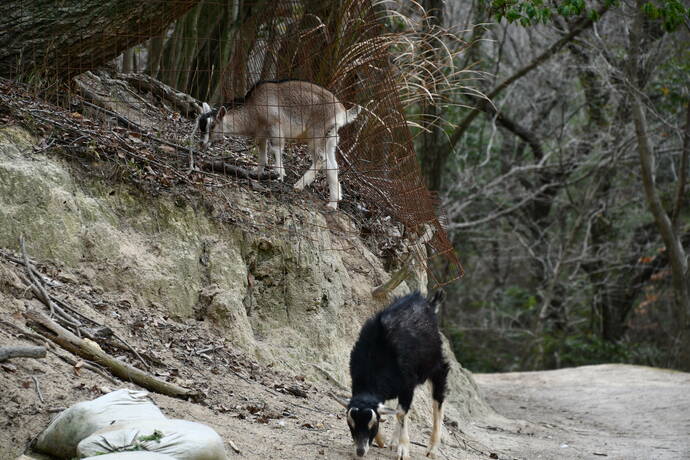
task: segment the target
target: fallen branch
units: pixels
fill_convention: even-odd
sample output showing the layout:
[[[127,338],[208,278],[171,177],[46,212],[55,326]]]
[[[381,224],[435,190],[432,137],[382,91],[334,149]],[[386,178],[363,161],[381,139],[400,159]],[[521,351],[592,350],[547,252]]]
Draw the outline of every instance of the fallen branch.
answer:
[[[187,94],[178,91],[146,74],[138,74],[131,73],[117,75],[133,86],[147,90],[161,98],[170,102],[186,116],[195,115],[202,112],[202,108],[198,100]]]
[[[229,440],[227,441],[230,446],[235,452],[235,453],[239,454],[241,453],[240,449],[236,446],[232,440]]]
[[[196,160],[201,169],[206,171],[228,175],[233,175],[238,178],[261,180],[267,180],[279,177],[272,171],[265,171],[260,174],[255,173],[254,171],[233,165],[222,160]]]
[[[58,305],[87,321],[99,327],[94,330],[84,329],[85,335],[90,335],[92,340],[95,340],[95,338],[101,336],[98,332],[103,331],[103,336],[110,336],[115,339],[120,341],[124,346],[121,348],[131,351],[148,370],[150,366],[136,350],[126,341],[110,328],[101,324],[76,310],[65,302],[63,300],[53,297],[52,300]]]
[[[107,104],[108,101],[98,96],[88,88],[89,87],[78,79],[74,80],[81,92],[83,104],[100,111],[118,120],[119,124],[124,126],[132,131],[139,133],[146,138],[168,146],[188,152],[190,164],[190,173],[193,169],[193,150],[164,140],[150,134],[147,129],[132,121],[120,114],[106,108],[99,104]],[[87,98],[94,102],[93,103],[85,100]]]
[[[54,408],[49,408],[45,410],[45,412],[50,413],[57,413],[62,412],[68,408],[64,407],[52,407]]]
[[[126,381],[130,381],[142,387],[154,392],[179,398],[196,397],[199,393],[159,379],[126,363],[118,360],[104,352],[96,343],[88,339],[81,339],[40,312],[35,310],[29,310],[23,314],[28,320],[38,324],[50,332],[46,334],[43,329],[35,328],[37,332],[41,333],[66,350],[81,357],[95,362],[105,367],[114,375]]]
[[[0,362],[13,358],[19,357],[28,358],[44,358],[46,355],[46,347],[40,346],[18,346],[14,347],[0,347]]]
[[[108,341],[109,344],[120,348],[132,352],[147,369],[151,367],[136,350],[125,340],[109,327],[101,324],[76,310],[76,309],[70,306],[64,301],[53,296],[52,300],[58,305],[98,327],[94,328],[84,328],[79,331],[92,340],[112,338],[118,340],[122,344],[112,341]]]
[[[410,253],[402,263],[402,267],[392,274],[388,281],[376,287],[372,292],[372,297],[379,299],[384,299],[398,286],[409,277],[412,272],[412,267],[414,260]]]

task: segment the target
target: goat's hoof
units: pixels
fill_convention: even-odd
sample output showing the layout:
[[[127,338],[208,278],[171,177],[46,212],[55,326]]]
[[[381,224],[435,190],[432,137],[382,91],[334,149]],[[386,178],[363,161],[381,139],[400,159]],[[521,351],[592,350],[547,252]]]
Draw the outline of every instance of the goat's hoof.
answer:
[[[327,205],[327,207],[333,210],[337,210],[338,204],[337,200],[336,202],[329,202]]]
[[[397,459],[400,460],[408,460],[410,459],[409,452],[409,447],[405,445],[399,445],[397,451]]]
[[[293,188],[298,191],[302,191],[305,187],[305,185],[299,181],[298,182],[294,184]]]
[[[437,457],[437,449],[435,445],[434,447],[430,448],[426,453],[426,457],[433,459],[436,459]]]

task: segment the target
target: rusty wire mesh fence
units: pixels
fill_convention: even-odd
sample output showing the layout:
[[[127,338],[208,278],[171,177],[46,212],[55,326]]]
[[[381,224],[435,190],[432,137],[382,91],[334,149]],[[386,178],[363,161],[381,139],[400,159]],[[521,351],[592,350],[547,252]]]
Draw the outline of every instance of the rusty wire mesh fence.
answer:
[[[390,59],[391,43],[384,22],[385,10],[373,0],[344,0],[328,2],[317,0],[203,0],[199,2],[158,0],[160,22],[174,14],[177,19],[166,24],[138,25],[137,17],[129,17],[118,27],[106,27],[99,36],[72,37],[70,53],[60,51],[61,30],[56,29],[54,54],[26,53],[17,62],[18,74],[23,60],[43,63],[42,71],[1,82],[0,96],[36,125],[62,129],[62,135],[45,141],[46,147],[62,147],[62,151],[76,156],[107,158],[122,166],[122,175],[158,194],[181,185],[216,198],[213,212],[221,219],[242,225],[265,209],[263,201],[244,200],[240,205],[229,191],[241,190],[266,199],[281,200],[306,210],[327,213],[325,205],[332,197],[323,171],[305,191],[294,191],[292,186],[311,166],[310,146],[321,145],[308,135],[335,137],[337,166],[342,190],[339,212],[347,213],[356,225],[347,229],[323,223],[348,238],[364,236],[380,242],[398,259],[412,256],[425,266],[435,285],[444,285],[462,276],[462,268],[445,231],[437,200],[425,187],[400,98],[398,77]],[[269,140],[295,136],[297,128],[325,123],[323,113],[361,106],[360,115],[338,131],[327,126],[302,132],[300,138],[288,140],[283,157],[285,180],[281,183],[274,177],[258,181],[251,173],[257,162],[254,137],[228,136],[205,150],[199,148],[199,132],[192,138],[204,101],[216,108],[226,106],[229,117],[251,101],[246,92],[257,94],[263,80],[293,80],[315,83],[334,95],[327,110],[314,108],[303,94],[290,94],[287,98],[257,100],[248,124],[259,125],[275,111],[294,110],[286,122],[297,126],[273,126]],[[287,224],[285,217],[264,214],[252,229],[278,228],[286,238],[310,238],[310,234]],[[85,43],[119,43],[124,52],[100,66]],[[193,154],[196,168],[189,172],[187,160]],[[67,92],[57,83],[71,77]],[[394,247],[406,238],[405,250],[396,252]],[[343,244],[331,250],[349,250]],[[412,244],[422,238],[426,245]]]

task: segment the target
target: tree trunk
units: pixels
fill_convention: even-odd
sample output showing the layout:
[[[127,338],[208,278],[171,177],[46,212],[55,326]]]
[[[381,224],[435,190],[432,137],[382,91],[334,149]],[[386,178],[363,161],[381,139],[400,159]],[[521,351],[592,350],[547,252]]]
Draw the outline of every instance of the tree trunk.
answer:
[[[165,37],[165,30],[162,33],[154,37],[149,41],[148,50],[148,60],[146,69],[146,73],[147,73],[154,78],[157,78],[162,55],[163,45]]]
[[[198,22],[202,9],[203,3],[191,10],[185,17],[182,30],[184,34],[181,45],[180,54],[178,57],[177,68],[179,72],[174,87],[186,92],[188,91],[188,84],[190,79],[190,75],[195,74],[195,70],[192,65],[194,59],[198,51],[199,33]],[[203,29],[202,34],[206,34],[209,32]]]
[[[224,21],[225,25],[221,27],[220,38],[216,47],[217,51],[214,55],[212,68],[215,71],[207,76],[209,83],[200,87],[207,88],[206,96],[202,99],[207,99],[213,101],[222,102],[223,81],[222,78],[224,65],[229,62],[233,47],[233,41],[235,38],[241,22],[241,14],[245,9],[241,0],[237,0],[228,7]]]
[[[688,286],[688,264],[685,252],[678,235],[674,230],[670,219],[663,207],[655,186],[654,175],[654,164],[652,149],[647,134],[646,121],[642,105],[637,94],[632,94],[633,116],[638,146],[644,190],[649,208],[654,217],[669,256],[674,291],[676,298],[676,317],[679,337],[686,333],[688,311],[690,310],[690,294]]]
[[[132,71],[133,55],[133,50],[134,49],[130,48],[124,52],[122,56],[122,66],[121,71],[124,73],[131,73]]]
[[[68,0],[59,3],[45,0],[3,0],[0,4],[0,77],[16,78],[24,75],[51,74],[63,80],[95,68],[113,59],[129,48],[153,36],[160,34],[167,24],[179,17],[196,4],[200,0],[154,1],[126,0]]]
[[[630,96],[644,191],[649,209],[652,214],[666,248],[672,275],[672,282],[675,299],[676,342],[678,350],[686,359],[689,353],[690,337],[687,320],[690,309],[690,282],[688,270],[688,260],[679,235],[675,229],[668,214],[664,208],[655,183],[654,157],[653,148],[649,139],[645,111],[639,94],[643,89],[637,85],[641,71],[639,51],[644,19],[641,0],[637,0],[637,10],[635,19],[629,35],[630,43],[630,58],[628,62],[628,81],[630,88]]]

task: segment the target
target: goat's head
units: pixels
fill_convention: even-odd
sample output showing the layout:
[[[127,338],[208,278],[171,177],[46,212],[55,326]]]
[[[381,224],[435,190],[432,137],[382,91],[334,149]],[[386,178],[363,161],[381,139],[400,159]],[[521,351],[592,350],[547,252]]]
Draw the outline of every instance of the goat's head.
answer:
[[[210,124],[208,129],[209,135],[209,142],[212,144],[219,141],[223,139],[224,135],[224,118],[227,114],[225,106],[221,106],[210,120]]]
[[[202,136],[201,144],[204,149],[208,147],[211,144],[222,138],[223,134],[222,120],[226,113],[225,107],[222,107],[218,110],[212,110],[210,106],[204,101],[202,108],[202,112],[197,121],[197,126]]]
[[[396,414],[397,410],[388,408],[374,397],[370,395],[358,395],[350,399],[340,398],[336,397],[337,401],[347,409],[346,416],[348,427],[351,433],[355,447],[357,456],[362,457],[366,454],[368,450],[378,433],[382,415]]]

